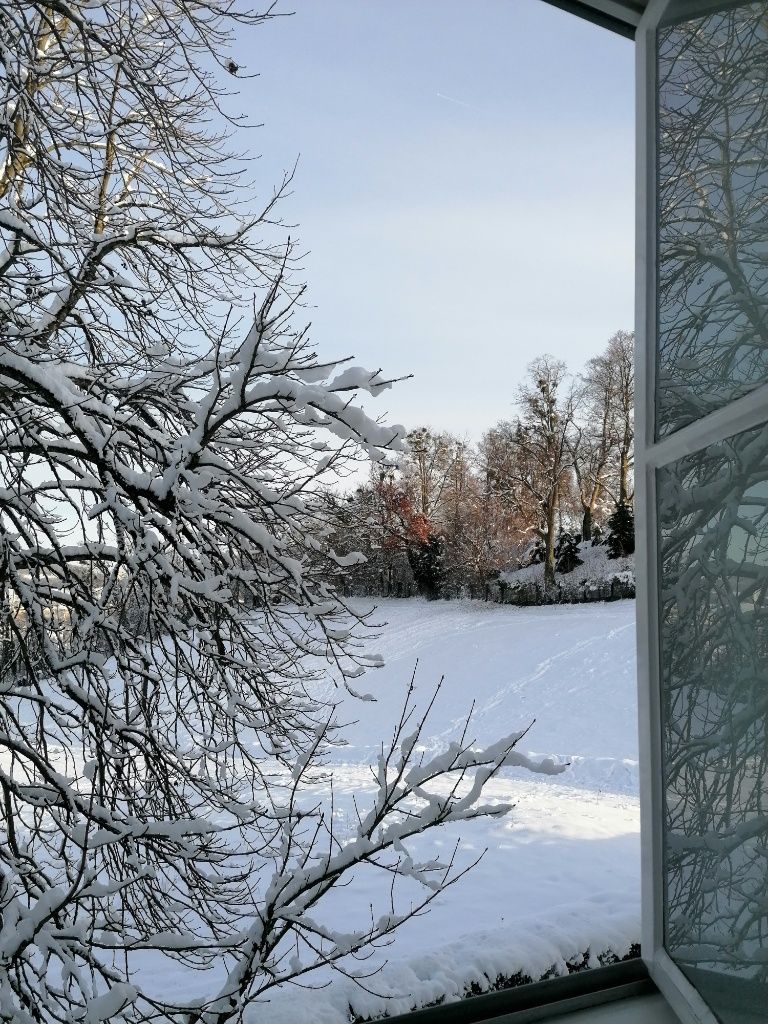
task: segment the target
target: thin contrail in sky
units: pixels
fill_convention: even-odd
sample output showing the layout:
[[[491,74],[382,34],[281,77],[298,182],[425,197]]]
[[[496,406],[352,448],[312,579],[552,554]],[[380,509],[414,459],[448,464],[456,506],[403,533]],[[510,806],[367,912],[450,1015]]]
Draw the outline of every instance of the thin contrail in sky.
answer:
[[[459,105],[468,109],[476,109],[472,105],[463,101],[450,96],[444,94],[440,92],[436,92],[436,96],[449,102]]]

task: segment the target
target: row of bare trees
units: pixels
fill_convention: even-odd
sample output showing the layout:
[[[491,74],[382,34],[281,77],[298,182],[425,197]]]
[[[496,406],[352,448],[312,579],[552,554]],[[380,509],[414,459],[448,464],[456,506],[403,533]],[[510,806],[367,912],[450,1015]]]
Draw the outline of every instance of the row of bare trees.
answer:
[[[344,501],[332,500],[337,533],[345,545],[363,550],[369,561],[359,572],[373,589],[397,592],[397,565],[407,561],[419,591],[433,597],[439,592],[482,594],[489,580],[501,569],[517,565],[533,555],[545,563],[545,586],[554,584],[557,537],[566,530],[587,540],[604,528],[615,507],[631,505],[633,493],[634,336],[630,331],[617,331],[600,354],[589,360],[580,374],[570,374],[565,363],[545,354],[532,362],[516,396],[516,415],[489,428],[476,446],[450,433],[421,426],[408,434],[409,449],[398,469],[374,470],[368,483]]]

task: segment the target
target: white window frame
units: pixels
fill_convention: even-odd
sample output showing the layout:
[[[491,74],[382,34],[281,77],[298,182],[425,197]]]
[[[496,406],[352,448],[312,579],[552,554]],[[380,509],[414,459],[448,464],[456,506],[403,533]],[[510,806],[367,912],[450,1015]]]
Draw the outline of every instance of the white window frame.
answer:
[[[640,749],[642,955],[652,978],[683,1024],[719,1024],[716,1017],[664,948],[663,923],[664,883],[662,853],[664,811],[662,777],[657,525],[656,518],[656,470],[723,438],[765,423],[768,418],[768,384],[656,442],[655,437],[655,379],[657,346],[656,291],[656,30],[670,0],[650,0],[636,31],[636,213],[636,385],[635,498],[637,534],[636,555],[637,595],[638,708]]]

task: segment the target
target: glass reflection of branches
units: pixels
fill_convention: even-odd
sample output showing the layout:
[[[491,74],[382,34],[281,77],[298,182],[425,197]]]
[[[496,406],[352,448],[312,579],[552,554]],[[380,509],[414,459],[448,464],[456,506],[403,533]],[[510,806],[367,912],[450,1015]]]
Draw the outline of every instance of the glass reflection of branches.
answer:
[[[660,30],[658,59],[659,93],[658,177],[659,351],[658,360],[657,435],[666,435],[745,393],[768,378],[768,78],[768,4],[755,2]]]
[[[768,425],[736,435],[660,470],[658,480],[661,606],[662,707],[666,802],[665,857],[667,949],[683,968],[696,967],[763,982],[768,980],[768,763],[768,600]],[[723,1020],[744,1020],[726,1013]]]

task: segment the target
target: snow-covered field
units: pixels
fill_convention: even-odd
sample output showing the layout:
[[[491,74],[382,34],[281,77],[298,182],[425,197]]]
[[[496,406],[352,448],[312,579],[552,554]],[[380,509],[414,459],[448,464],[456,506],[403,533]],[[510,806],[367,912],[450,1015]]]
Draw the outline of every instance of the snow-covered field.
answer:
[[[340,716],[358,719],[348,730],[349,746],[338,752],[333,770],[335,804],[340,820],[373,789],[368,766],[395,723],[407,683],[418,660],[417,678],[425,700],[442,675],[444,680],[424,746],[436,749],[454,737],[474,700],[470,737],[484,743],[536,720],[521,745],[528,751],[556,754],[572,762],[566,774],[550,777],[511,768],[489,788],[491,798],[517,804],[507,818],[444,828],[436,839],[424,838],[419,852],[448,856],[459,837],[462,841],[459,857],[468,862],[486,849],[481,863],[433,904],[429,913],[404,925],[393,944],[365,964],[367,970],[389,963],[364,984],[379,995],[371,995],[344,978],[317,992],[293,989],[250,1011],[249,1024],[292,1024],[303,1017],[319,1024],[348,1022],[350,1004],[358,1015],[402,1012],[440,997],[455,998],[473,981],[486,988],[489,978],[521,972],[536,977],[579,952],[612,949],[621,956],[639,937],[639,813],[637,793],[634,602],[522,609],[476,602],[379,601],[377,619],[387,623],[374,647],[384,655],[386,666],[364,677],[363,687],[377,698],[368,704],[346,698]],[[339,893],[325,918],[339,929],[359,924],[369,904],[384,897],[381,879],[362,875]]]
[[[634,601],[525,608],[470,602],[428,602],[379,600],[376,620],[385,624],[371,649],[382,652],[386,665],[354,682],[376,698],[368,703],[345,695],[337,717],[353,722],[346,731],[348,746],[336,750],[332,764],[334,811],[340,835],[375,791],[369,766],[398,720],[406,688],[416,665],[420,699],[427,702],[441,676],[444,680],[423,742],[426,751],[437,751],[457,736],[474,701],[474,710],[467,738],[485,744],[534,722],[518,748],[527,753],[553,754],[572,765],[563,775],[535,775],[523,769],[508,769],[488,786],[486,803],[515,803],[508,817],[453,824],[409,842],[409,850],[417,859],[449,859],[459,839],[458,865],[468,864],[483,854],[478,866],[433,902],[429,912],[403,924],[392,944],[352,967],[370,976],[360,985],[339,975],[307,978],[307,984],[325,984],[320,990],[288,986],[248,1009],[245,1024],[347,1024],[355,1016],[397,1014],[442,998],[457,999],[472,983],[486,990],[498,976],[526,975],[535,978],[588,950],[594,955],[610,950],[621,957],[639,938],[639,810],[637,792]],[[335,932],[351,931],[389,911],[389,876],[363,868],[313,916]],[[209,995],[215,987],[212,972],[183,972],[149,959],[146,973],[167,997]],[[423,892],[407,878],[395,907],[402,914]]]

